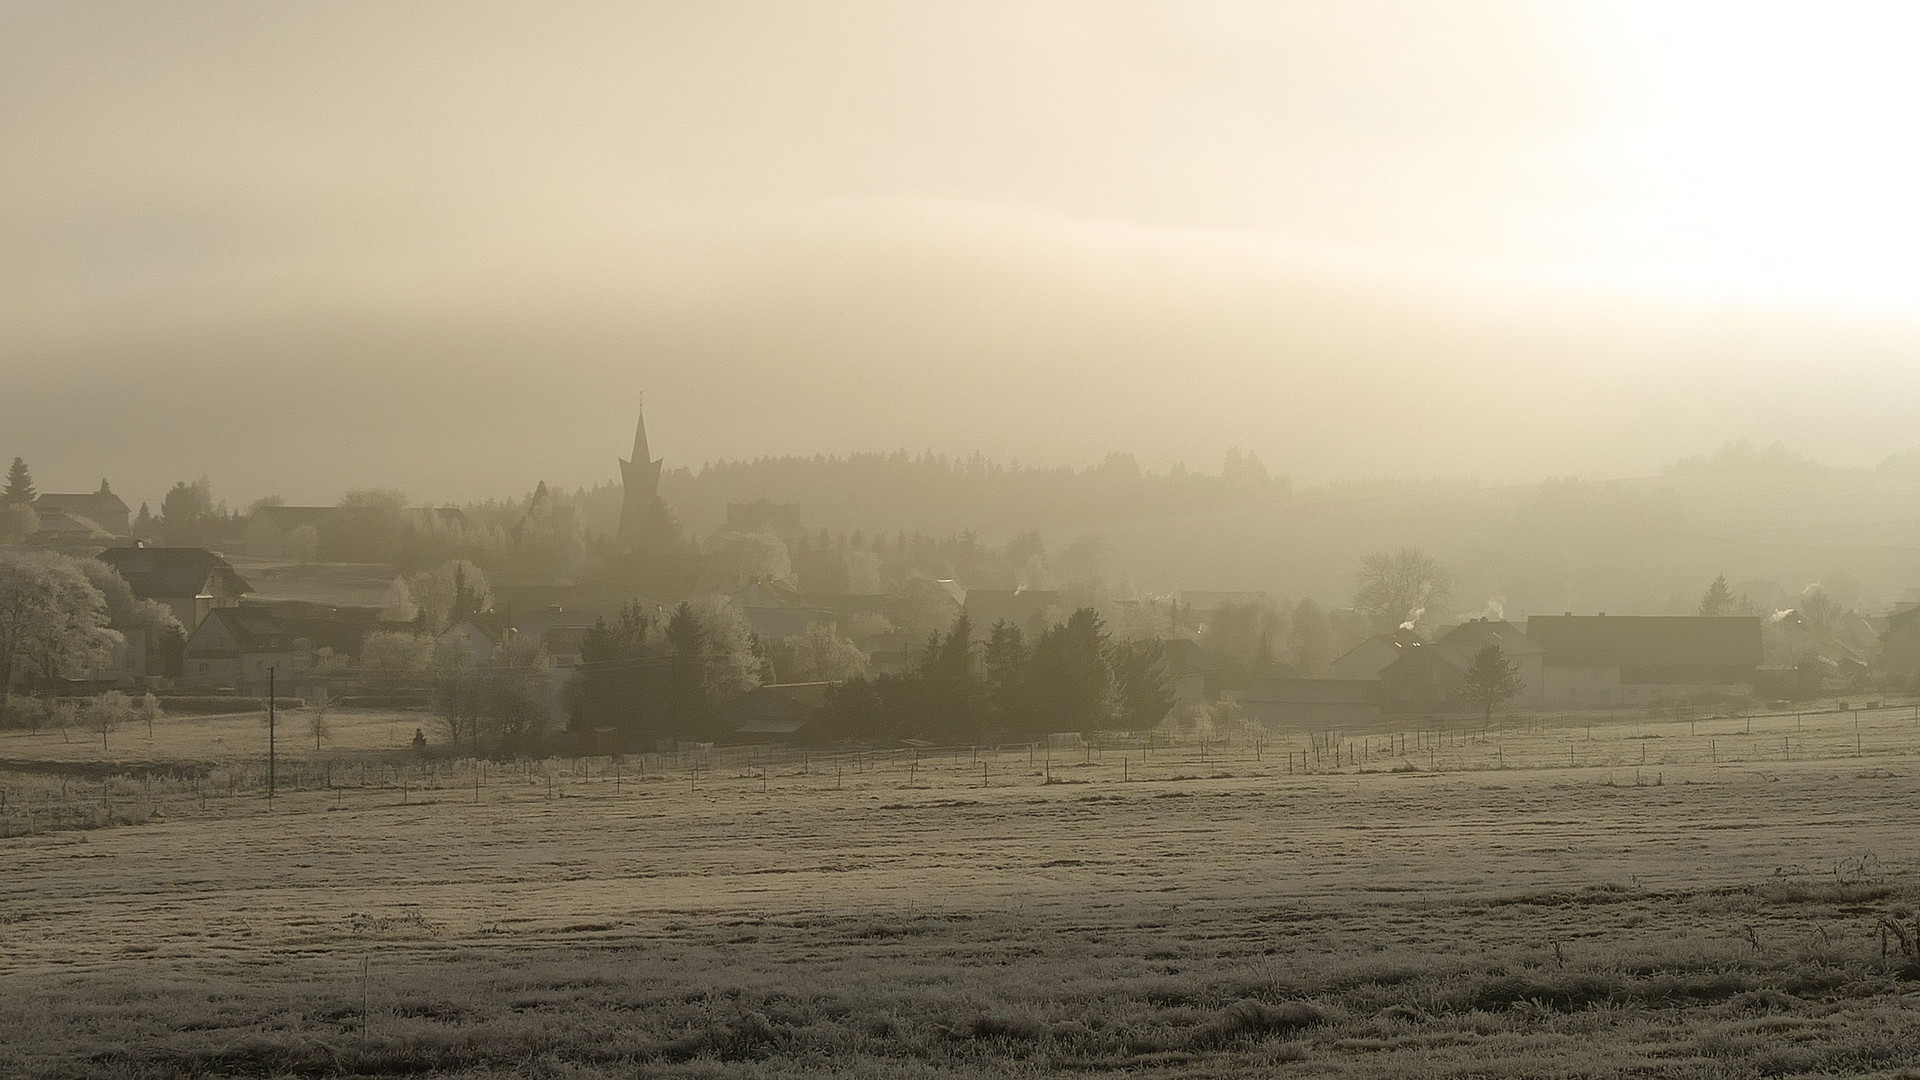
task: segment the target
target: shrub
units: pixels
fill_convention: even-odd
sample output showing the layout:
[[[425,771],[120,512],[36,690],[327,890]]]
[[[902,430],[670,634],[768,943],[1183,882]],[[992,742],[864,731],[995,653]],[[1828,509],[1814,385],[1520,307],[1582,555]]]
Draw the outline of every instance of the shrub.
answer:
[[[1262,1038],[1284,1034],[1323,1023],[1326,1017],[1320,1008],[1305,1002],[1285,1002],[1272,1006],[1252,999],[1244,999],[1229,1006],[1212,1020],[1200,1026],[1193,1034],[1194,1045],[1202,1047],[1218,1046],[1240,1038]]]

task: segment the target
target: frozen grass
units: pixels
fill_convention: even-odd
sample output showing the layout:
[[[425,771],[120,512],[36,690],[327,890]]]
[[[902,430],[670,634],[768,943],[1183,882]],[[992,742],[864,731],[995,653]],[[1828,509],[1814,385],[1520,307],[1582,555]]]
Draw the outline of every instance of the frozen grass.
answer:
[[[491,772],[478,793],[457,766],[415,786],[290,790],[273,804],[242,794],[128,827],[58,830],[0,840],[0,1075],[73,1077],[328,1076],[1004,1076],[1009,1075],[1672,1076],[1910,1075],[1920,1064],[1920,973],[1881,920],[1911,928],[1920,893],[1916,771],[1888,721],[1880,751],[1808,762],[1666,763],[1659,786],[1608,785],[1606,768],[1529,769],[1295,774],[1243,747],[1162,751],[1141,782],[1121,783],[1113,756],[1054,752],[1053,770],[1090,783],[1052,786],[1021,750],[992,755],[986,789],[968,752],[906,759],[714,758],[700,772],[609,775],[611,762],[546,763]],[[1506,757],[1530,761],[1526,741],[1586,736],[1551,729],[1501,733]],[[1594,730],[1595,744],[1631,739],[1632,723]]]

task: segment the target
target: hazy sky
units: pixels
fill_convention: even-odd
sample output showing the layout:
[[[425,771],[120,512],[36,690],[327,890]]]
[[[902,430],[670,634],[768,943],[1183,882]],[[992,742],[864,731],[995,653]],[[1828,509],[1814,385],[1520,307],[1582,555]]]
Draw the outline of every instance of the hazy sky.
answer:
[[[1629,475],[1742,435],[1854,464],[1915,444],[1910,411],[1920,384],[1920,153],[1910,131],[1920,92],[1912,5],[1366,3],[542,4],[95,4],[0,1],[0,456],[26,455],[45,491],[93,486],[103,473],[136,499],[206,470],[223,498],[330,502],[348,487],[392,485],[431,502],[612,478],[643,390],[656,450],[677,465],[718,457],[907,448],[1086,464],[1112,448],[1213,469],[1230,443],[1303,480],[1410,473],[1532,480],[1550,473]]]

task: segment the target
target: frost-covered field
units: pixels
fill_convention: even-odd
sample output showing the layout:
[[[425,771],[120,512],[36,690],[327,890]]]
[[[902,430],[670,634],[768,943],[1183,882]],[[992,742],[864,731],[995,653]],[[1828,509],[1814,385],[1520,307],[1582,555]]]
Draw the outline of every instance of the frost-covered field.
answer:
[[[38,797],[42,825],[0,842],[0,1074],[71,1076],[1035,1075],[1056,1072],[1192,1075],[1894,1075],[1920,1066],[1920,933],[1909,905],[1920,899],[1920,726],[1905,709],[1805,717],[1538,725],[1477,735],[1375,732],[1337,772],[1329,748],[1285,743],[1088,750],[910,753],[839,757],[663,757],[471,767],[375,757],[386,721],[366,720],[362,749],[323,752],[268,806],[237,759],[197,773],[114,781],[6,771],[10,813]],[[52,807],[101,797],[121,805],[88,827]],[[45,735],[0,736],[0,758],[21,762]],[[146,757],[175,763],[162,732]],[[236,718],[227,746],[258,724]]]

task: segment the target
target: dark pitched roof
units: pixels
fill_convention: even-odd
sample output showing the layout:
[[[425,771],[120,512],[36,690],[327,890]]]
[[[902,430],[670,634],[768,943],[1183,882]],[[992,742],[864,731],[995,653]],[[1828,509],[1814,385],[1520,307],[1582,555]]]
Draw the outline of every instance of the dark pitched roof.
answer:
[[[1460,651],[1443,649],[1436,643],[1414,641],[1401,645],[1401,651],[1380,670],[1380,679],[1385,680],[1390,678],[1390,672],[1404,678],[1410,673],[1424,668],[1429,671],[1449,668],[1463,673],[1470,668],[1473,656],[1479,649],[1464,654]]]
[[[364,607],[336,606],[303,601],[249,601],[242,601],[241,612],[268,616],[276,621],[291,640],[306,639],[313,648],[329,648],[343,655],[357,655],[364,639],[378,624],[378,609]]]
[[[82,537],[93,539],[112,540],[115,534],[90,518],[70,511],[49,509],[38,511],[37,533],[49,536]]]
[[[1475,656],[1488,645],[1497,645],[1508,659],[1543,653],[1542,646],[1528,637],[1517,627],[1503,620],[1475,619],[1455,627],[1433,643],[1445,656],[1463,669],[1470,666]]]
[[[827,681],[777,684],[763,684],[760,689],[808,708],[821,708],[825,706],[828,693],[835,683]]]
[[[84,517],[108,516],[128,513],[128,507],[117,495],[109,491],[87,493],[47,493],[37,496],[31,505],[38,512],[65,512]]]
[[[1565,615],[1529,617],[1525,634],[1543,648],[1545,664],[1558,667],[1756,667],[1764,660],[1759,617]]]
[[[732,599],[738,605],[744,607],[789,608],[812,608],[816,606],[796,589],[782,583],[756,578],[733,594]]]
[[[241,608],[215,608],[207,614],[208,621],[218,620],[242,652],[283,651],[290,647],[290,640],[284,627],[272,616],[257,610]]]
[[[198,596],[211,577],[224,578],[229,594],[244,594],[253,590],[222,556],[202,548],[178,547],[118,547],[104,550],[97,557],[115,568],[128,583],[135,597],[146,599],[162,599]]]
[[[1898,607],[1885,618],[1886,631],[1890,633],[1901,630],[1907,625],[1920,619],[1920,603]]]
[[[1390,632],[1379,633],[1365,639],[1342,655],[1334,659],[1333,663],[1338,664],[1363,650],[1377,648],[1382,645],[1399,650],[1411,645],[1424,643],[1419,635],[1410,629],[1401,628]]]
[[[891,599],[885,593],[866,594],[837,594],[807,593],[800,596],[805,604],[842,615],[870,613],[885,614]]]

